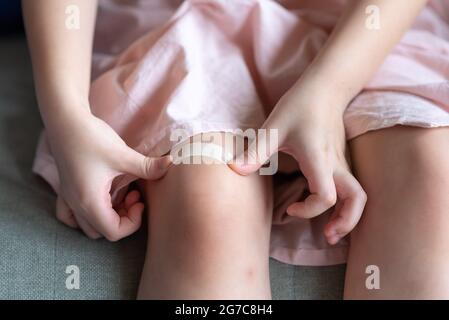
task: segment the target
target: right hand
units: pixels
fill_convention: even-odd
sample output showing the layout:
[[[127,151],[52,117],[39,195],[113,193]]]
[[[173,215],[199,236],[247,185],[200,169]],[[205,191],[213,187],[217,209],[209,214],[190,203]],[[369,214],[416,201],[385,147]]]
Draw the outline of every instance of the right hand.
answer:
[[[129,147],[109,125],[89,112],[84,112],[79,114],[61,117],[47,128],[51,149],[57,165],[60,179],[60,188],[56,208],[56,214],[59,220],[72,227],[80,227],[88,237],[96,239],[102,236],[111,241],[116,241],[133,233],[140,228],[144,204],[139,201],[139,194],[136,190],[126,194],[124,202],[114,209],[112,205],[110,193],[111,185],[114,178],[123,174],[130,174],[143,179],[159,179],[165,174],[171,163],[170,157],[154,158],[146,157]]]

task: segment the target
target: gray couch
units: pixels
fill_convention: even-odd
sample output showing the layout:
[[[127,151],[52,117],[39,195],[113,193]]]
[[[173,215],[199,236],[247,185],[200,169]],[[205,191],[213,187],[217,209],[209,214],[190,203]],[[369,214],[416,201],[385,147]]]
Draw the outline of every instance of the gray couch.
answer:
[[[7,299],[134,299],[143,260],[146,234],[143,230],[134,235],[116,243],[110,243],[104,240],[92,241],[79,232],[68,228],[57,221],[54,216],[55,195],[44,181],[30,172],[38,135],[42,127],[34,96],[30,64],[25,41],[22,36],[0,39],[0,298]],[[342,295],[344,266],[323,267],[294,267],[270,260],[273,295],[274,299],[340,299]],[[67,290],[66,285],[66,269],[67,265],[77,265],[80,270],[80,288],[76,290]]]

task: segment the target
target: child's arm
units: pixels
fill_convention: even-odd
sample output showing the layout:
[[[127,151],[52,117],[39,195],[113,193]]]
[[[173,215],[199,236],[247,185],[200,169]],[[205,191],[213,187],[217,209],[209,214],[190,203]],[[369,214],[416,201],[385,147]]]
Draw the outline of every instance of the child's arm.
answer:
[[[352,175],[346,159],[346,144],[343,113],[348,104],[363,88],[373,75],[392,48],[410,26],[427,1],[424,0],[354,0],[349,5],[327,42],[318,55],[294,86],[282,97],[262,127],[268,129],[278,129],[279,137],[279,149],[269,151],[268,156],[279,150],[291,154],[297,161],[308,182],[311,194],[305,201],[292,204],[288,209],[288,213],[295,216],[307,218],[315,217],[335,205],[337,198],[340,203],[324,231],[329,243],[334,244],[353,229],[362,214],[366,200],[366,195],[359,183]],[[233,169],[242,174],[247,174],[255,171],[268,159],[267,155],[257,155],[255,144],[249,148],[248,155],[253,158],[257,157],[259,165],[231,165]],[[365,11],[370,4],[376,6],[380,12],[380,30],[371,30],[365,26],[365,22],[368,16]],[[265,139],[259,139],[258,143],[269,145]]]
[[[97,0],[23,0],[23,8],[24,18],[33,65],[36,91],[43,120],[46,126],[51,126],[58,122],[58,118],[67,112],[73,116],[89,112],[88,96],[89,92],[93,37],[97,4]],[[74,14],[73,18],[79,17],[80,29],[70,29],[71,25],[66,26],[66,20],[70,18],[69,13]],[[79,8],[79,13],[69,10]]]
[[[312,94],[322,95],[323,84],[330,87],[332,94],[325,95],[332,98],[332,104],[345,109],[350,101],[361,91],[366,83],[370,80],[390,51],[408,29],[428,0],[352,0],[330,37],[316,58],[292,90],[302,94],[304,90],[313,89]],[[370,15],[366,11],[367,7],[376,8],[379,13],[379,29],[371,29],[366,23]]]
[[[32,60],[38,100],[40,109],[53,155],[57,164],[60,181],[59,195],[68,206],[64,208],[59,197],[57,210],[65,210],[65,213],[57,212],[57,216],[65,223],[72,226],[78,225],[91,237],[95,238],[102,235],[111,240],[117,240],[134,232],[140,226],[143,203],[139,201],[135,194],[129,196],[125,206],[120,209],[120,216],[112,207],[109,193],[113,179],[120,174],[129,173],[145,179],[159,178],[165,173],[169,164],[169,158],[154,159],[146,157],[128,147],[109,125],[91,114],[88,99],[90,80],[92,42],[96,11],[96,0],[23,0],[23,10]],[[80,29],[72,29],[66,26],[66,8],[74,15],[79,9]],[[76,223],[66,214],[72,212]]]

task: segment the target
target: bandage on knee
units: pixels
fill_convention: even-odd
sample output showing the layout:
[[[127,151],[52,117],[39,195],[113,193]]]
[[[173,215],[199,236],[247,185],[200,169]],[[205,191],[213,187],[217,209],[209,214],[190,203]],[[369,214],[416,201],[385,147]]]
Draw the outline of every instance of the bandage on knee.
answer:
[[[210,158],[219,162],[219,163],[226,164],[233,160],[233,154],[230,152],[228,152],[220,145],[208,142],[195,142],[186,144],[174,150],[171,154],[173,158],[173,164],[192,164],[192,157],[201,157],[201,159],[204,157]]]

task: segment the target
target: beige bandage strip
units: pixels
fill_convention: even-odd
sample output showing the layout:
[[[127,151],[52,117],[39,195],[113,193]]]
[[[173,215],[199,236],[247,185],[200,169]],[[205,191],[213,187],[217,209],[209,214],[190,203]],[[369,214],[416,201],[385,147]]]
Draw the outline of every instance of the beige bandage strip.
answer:
[[[187,144],[181,147],[172,154],[174,164],[191,164],[191,157],[198,156],[211,158],[223,164],[227,164],[233,160],[233,154],[230,152],[226,152],[222,146],[213,143],[203,142],[196,142]],[[179,155],[179,151],[181,151],[181,155]]]

